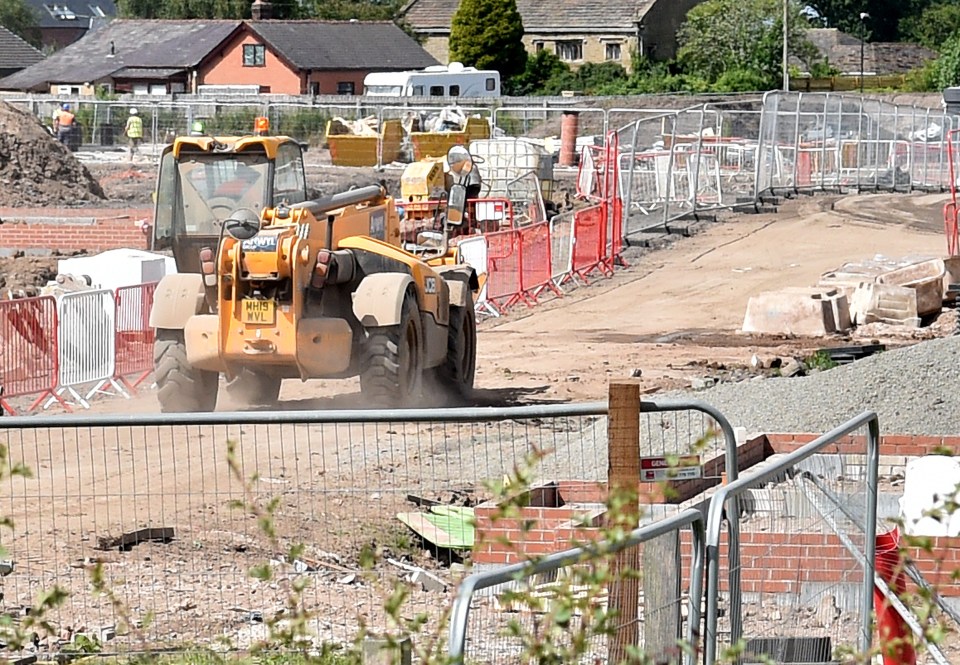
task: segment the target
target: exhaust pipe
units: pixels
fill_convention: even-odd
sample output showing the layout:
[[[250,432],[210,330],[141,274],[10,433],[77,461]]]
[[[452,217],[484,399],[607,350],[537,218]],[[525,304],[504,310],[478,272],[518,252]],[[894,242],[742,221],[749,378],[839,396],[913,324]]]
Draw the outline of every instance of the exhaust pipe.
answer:
[[[331,211],[341,208],[377,200],[386,196],[386,190],[380,185],[371,185],[314,200],[291,205],[290,209],[305,209],[311,212],[317,218]]]

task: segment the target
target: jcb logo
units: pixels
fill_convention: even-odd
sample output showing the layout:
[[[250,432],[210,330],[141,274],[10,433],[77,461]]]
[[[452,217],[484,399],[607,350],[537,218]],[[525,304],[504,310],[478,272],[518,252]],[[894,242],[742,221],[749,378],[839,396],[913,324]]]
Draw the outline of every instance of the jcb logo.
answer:
[[[433,294],[437,293],[437,277],[427,277],[425,280],[425,293],[429,294]]]
[[[242,250],[246,252],[257,252],[274,251],[277,247],[278,238],[274,235],[268,235],[264,236],[256,236],[242,242]]]

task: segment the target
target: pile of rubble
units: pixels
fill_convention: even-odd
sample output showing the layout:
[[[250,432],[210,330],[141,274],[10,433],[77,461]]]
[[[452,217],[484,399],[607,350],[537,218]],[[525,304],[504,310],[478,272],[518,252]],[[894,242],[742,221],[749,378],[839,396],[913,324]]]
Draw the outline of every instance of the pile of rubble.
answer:
[[[47,131],[36,117],[5,102],[0,102],[0,206],[38,207],[75,205],[87,201],[99,201],[105,198],[100,185],[66,147],[60,143]]]

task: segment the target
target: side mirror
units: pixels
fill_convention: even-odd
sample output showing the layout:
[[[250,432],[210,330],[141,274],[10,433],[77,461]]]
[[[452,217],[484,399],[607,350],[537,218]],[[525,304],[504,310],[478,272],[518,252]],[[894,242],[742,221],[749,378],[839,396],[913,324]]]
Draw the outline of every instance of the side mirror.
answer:
[[[466,207],[467,197],[467,190],[465,186],[461,184],[455,184],[451,186],[448,198],[446,214],[446,224],[452,226],[462,226]]]
[[[233,213],[230,217],[223,222],[223,230],[229,235],[237,240],[243,241],[251,239],[259,233],[261,226],[261,221],[259,216],[252,210],[245,208],[241,208]]]

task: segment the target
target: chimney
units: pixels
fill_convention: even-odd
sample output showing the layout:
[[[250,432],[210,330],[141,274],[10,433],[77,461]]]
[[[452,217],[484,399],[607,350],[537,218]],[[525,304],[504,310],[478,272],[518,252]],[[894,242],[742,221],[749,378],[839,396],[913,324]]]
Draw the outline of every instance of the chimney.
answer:
[[[254,0],[251,9],[251,15],[253,20],[268,20],[272,18],[272,3],[268,0]]]

